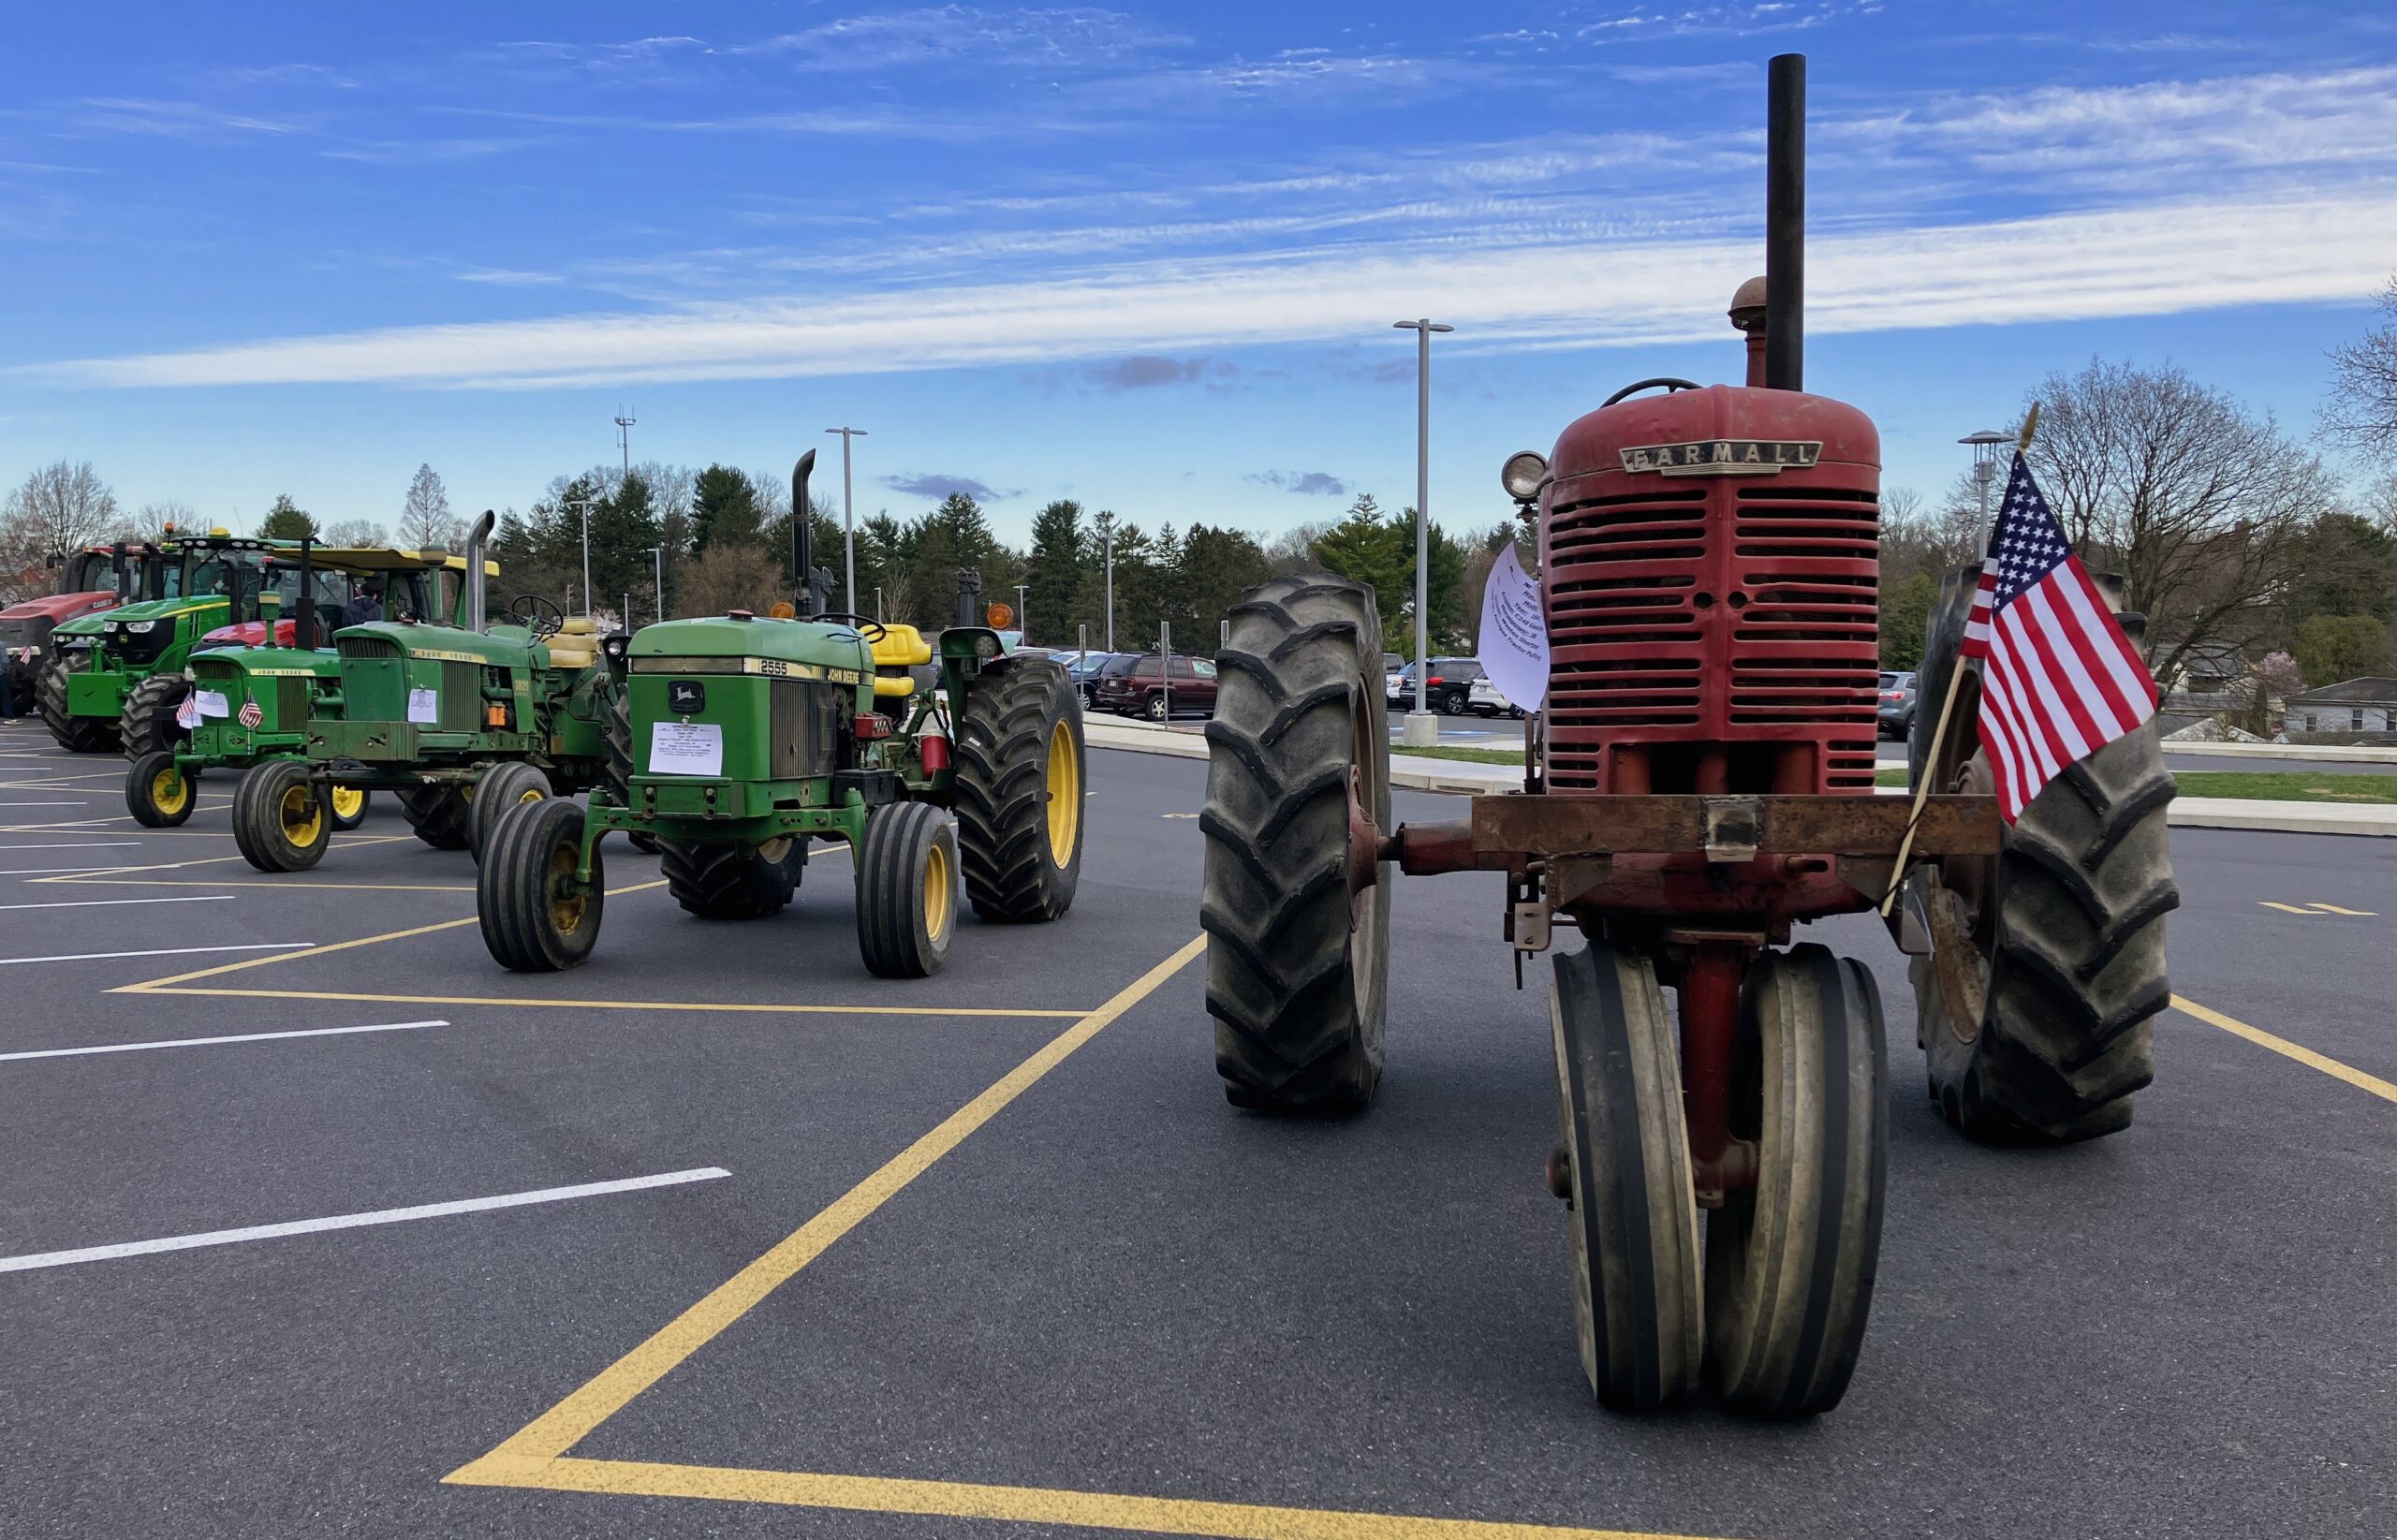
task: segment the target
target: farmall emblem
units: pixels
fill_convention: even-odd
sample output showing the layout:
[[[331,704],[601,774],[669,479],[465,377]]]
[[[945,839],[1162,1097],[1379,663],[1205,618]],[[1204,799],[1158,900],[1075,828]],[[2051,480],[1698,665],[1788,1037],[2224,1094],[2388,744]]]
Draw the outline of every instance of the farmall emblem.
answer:
[[[1772,475],[1788,468],[1811,468],[1818,462],[1822,447],[1820,441],[1771,441],[1734,439],[1715,439],[1681,443],[1621,447],[1619,452],[1625,472],[1653,472],[1670,477],[1709,477]]]

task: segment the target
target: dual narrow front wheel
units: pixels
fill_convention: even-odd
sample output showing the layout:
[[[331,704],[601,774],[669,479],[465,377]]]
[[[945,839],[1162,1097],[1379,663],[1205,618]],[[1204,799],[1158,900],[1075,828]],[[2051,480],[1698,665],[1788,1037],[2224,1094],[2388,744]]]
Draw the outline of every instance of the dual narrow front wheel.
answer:
[[[1830,1410],[1844,1395],[1862,1341],[1877,1259],[1886,1157],[1886,1054],[1877,993],[1863,968],[1816,945],[1761,956],[1743,987],[1731,1083],[1731,1133],[1756,1147],[1754,1187],[1730,1190],[1699,1227],[1675,1031],[1650,957],[1600,944],[1556,960],[1551,1018],[1559,1086],[1560,1145],[1555,1184],[1567,1204],[1575,1304],[1584,1371],[1599,1401],[1619,1410],[1644,1411],[1684,1401],[1710,1379],[1725,1405],[1751,1415],[1798,1417]]]

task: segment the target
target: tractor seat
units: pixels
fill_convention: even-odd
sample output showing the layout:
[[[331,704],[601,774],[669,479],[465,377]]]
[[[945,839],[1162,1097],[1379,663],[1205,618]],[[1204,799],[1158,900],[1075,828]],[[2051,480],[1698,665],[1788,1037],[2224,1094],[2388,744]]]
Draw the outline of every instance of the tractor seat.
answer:
[[[596,660],[596,627],[593,620],[586,617],[572,617],[564,621],[559,630],[548,639],[547,646],[551,666],[555,668],[575,669],[591,667]]]
[[[875,668],[875,691],[876,697],[904,698],[915,693],[916,685],[908,668],[932,663],[932,650],[915,626],[904,624],[890,624],[871,646]]]

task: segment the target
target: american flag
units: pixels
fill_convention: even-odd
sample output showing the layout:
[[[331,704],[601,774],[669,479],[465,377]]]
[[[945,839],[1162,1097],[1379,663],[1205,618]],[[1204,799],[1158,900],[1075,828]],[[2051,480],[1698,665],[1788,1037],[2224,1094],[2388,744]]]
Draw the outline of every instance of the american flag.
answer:
[[[2019,450],[1978,581],[1961,650],[1963,656],[1984,659],[1979,721],[1980,739],[1989,751],[2002,816],[2010,824],[2054,774],[2150,720],[2158,700],[2152,676],[2069,544]]]
[[[261,726],[263,719],[262,710],[253,697],[245,700],[237,714],[239,722],[246,728],[255,730]]]

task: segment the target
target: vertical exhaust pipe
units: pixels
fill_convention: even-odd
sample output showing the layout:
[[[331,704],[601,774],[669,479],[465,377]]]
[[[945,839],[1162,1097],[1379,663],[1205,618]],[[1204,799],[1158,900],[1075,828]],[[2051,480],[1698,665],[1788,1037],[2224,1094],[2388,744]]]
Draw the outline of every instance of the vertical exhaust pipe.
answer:
[[[463,576],[463,593],[465,600],[465,628],[479,633],[486,628],[487,611],[485,551],[488,539],[496,524],[495,511],[487,509],[470,529],[464,552],[466,570]],[[436,570],[436,603],[438,579]]]
[[[1805,193],[1805,55],[1793,53],[1772,57],[1769,73],[1764,386],[1794,391],[1802,389]]]
[[[313,651],[316,645],[318,617],[315,598],[313,552],[315,542],[313,535],[303,534],[301,541],[297,608],[294,617],[293,646],[300,651]]]
[[[818,611],[813,579],[812,549],[812,506],[808,499],[808,486],[816,454],[812,448],[804,452],[795,465],[792,475],[792,567],[797,589],[796,611],[801,618],[814,617]]]

